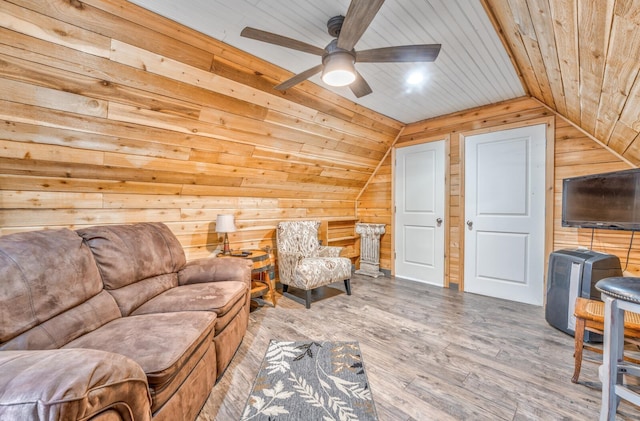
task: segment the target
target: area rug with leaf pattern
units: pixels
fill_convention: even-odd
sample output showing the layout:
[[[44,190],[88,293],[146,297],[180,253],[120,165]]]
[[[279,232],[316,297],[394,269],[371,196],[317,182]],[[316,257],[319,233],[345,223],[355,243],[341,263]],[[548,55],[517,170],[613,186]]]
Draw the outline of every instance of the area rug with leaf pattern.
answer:
[[[241,420],[307,420],[366,421],[378,419],[358,342],[292,342],[271,340],[247,401]]]

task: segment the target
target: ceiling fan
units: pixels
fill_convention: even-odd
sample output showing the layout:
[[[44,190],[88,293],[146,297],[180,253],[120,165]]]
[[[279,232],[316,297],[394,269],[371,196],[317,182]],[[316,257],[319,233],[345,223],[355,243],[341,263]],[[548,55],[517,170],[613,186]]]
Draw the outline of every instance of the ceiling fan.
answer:
[[[354,47],[370,24],[385,0],[352,0],[348,9],[346,16],[337,16],[330,18],[327,24],[328,32],[334,38],[324,49],[290,38],[250,27],[246,27],[241,31],[241,36],[317,55],[322,57],[322,63],[304,71],[275,86],[277,90],[285,90],[321,72],[323,81],[332,86],[348,86],[356,97],[360,98],[373,92],[369,85],[355,68],[355,63],[414,62],[430,62],[435,60],[441,48],[441,44],[424,44],[389,47],[366,50],[355,52]]]

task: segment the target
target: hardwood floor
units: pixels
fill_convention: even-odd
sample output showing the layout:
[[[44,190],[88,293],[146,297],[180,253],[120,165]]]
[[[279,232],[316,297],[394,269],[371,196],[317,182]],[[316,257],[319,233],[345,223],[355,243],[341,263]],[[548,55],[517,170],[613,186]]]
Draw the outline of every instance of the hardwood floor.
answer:
[[[214,388],[197,421],[239,419],[269,340],[358,340],[380,420],[596,420],[599,414],[600,386],[597,376],[597,365],[584,361],[579,385],[570,382],[573,369],[573,338],[549,326],[545,321],[543,308],[475,295],[394,278],[371,278],[355,274],[352,280],[353,296],[346,296],[342,282],[314,292],[311,310],[304,309],[304,292],[290,289],[296,296],[280,296],[275,309],[268,302],[251,312],[248,331],[241,346],[224,376]],[[640,409],[623,401],[618,411],[618,420],[640,420]]]

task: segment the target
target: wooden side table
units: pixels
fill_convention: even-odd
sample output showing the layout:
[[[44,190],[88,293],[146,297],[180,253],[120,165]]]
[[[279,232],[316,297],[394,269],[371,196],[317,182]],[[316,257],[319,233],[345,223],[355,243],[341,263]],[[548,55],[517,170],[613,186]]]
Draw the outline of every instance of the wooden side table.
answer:
[[[252,274],[251,297],[254,298],[263,296],[266,291],[269,293],[273,306],[276,307],[276,295],[271,274],[273,270],[273,266],[268,252],[260,249],[253,249],[249,250],[244,250],[241,252],[232,252],[231,255],[218,255],[218,257],[240,257],[252,260],[253,264]]]

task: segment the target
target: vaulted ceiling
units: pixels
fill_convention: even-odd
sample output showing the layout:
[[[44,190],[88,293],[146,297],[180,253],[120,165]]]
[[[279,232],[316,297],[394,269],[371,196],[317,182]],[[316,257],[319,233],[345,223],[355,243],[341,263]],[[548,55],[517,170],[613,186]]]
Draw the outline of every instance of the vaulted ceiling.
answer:
[[[525,95],[530,95],[583,129],[636,167],[640,164],[640,0],[387,0],[357,45],[356,50],[419,43],[442,43],[441,54],[434,63],[371,64],[362,62],[358,68],[373,89],[373,93],[357,100],[347,88],[330,88],[337,93],[357,103],[403,122],[408,123]],[[249,26],[284,35],[322,48],[331,39],[325,28],[329,17],[346,13],[350,0],[328,0],[324,2],[276,0],[195,0],[177,2],[170,0],[129,0],[135,3],[209,35],[295,73],[319,64],[316,56],[240,37],[241,28]],[[407,73],[420,69],[427,77],[424,86],[410,87],[405,82]],[[317,75],[306,83],[322,84]]]
[[[640,0],[485,0],[486,8],[504,37],[528,93],[580,127],[636,166],[640,166]]]
[[[401,45],[441,43],[442,49],[434,63],[356,63],[357,69],[371,86],[373,93],[357,99],[348,87],[332,88],[321,82],[318,74],[309,80],[352,101],[402,122],[408,123],[525,95],[525,91],[496,32],[481,3],[475,0],[386,0],[371,23],[355,46],[356,51]],[[327,32],[327,21],[334,16],[346,15],[351,0],[325,0],[321,1],[299,0],[129,0],[135,3],[281,67],[293,73],[300,73],[321,63],[321,58],[315,55],[241,37],[240,32],[247,26],[278,34],[323,48],[333,39]],[[412,71],[420,71],[425,79],[422,85],[410,85],[405,81]]]

